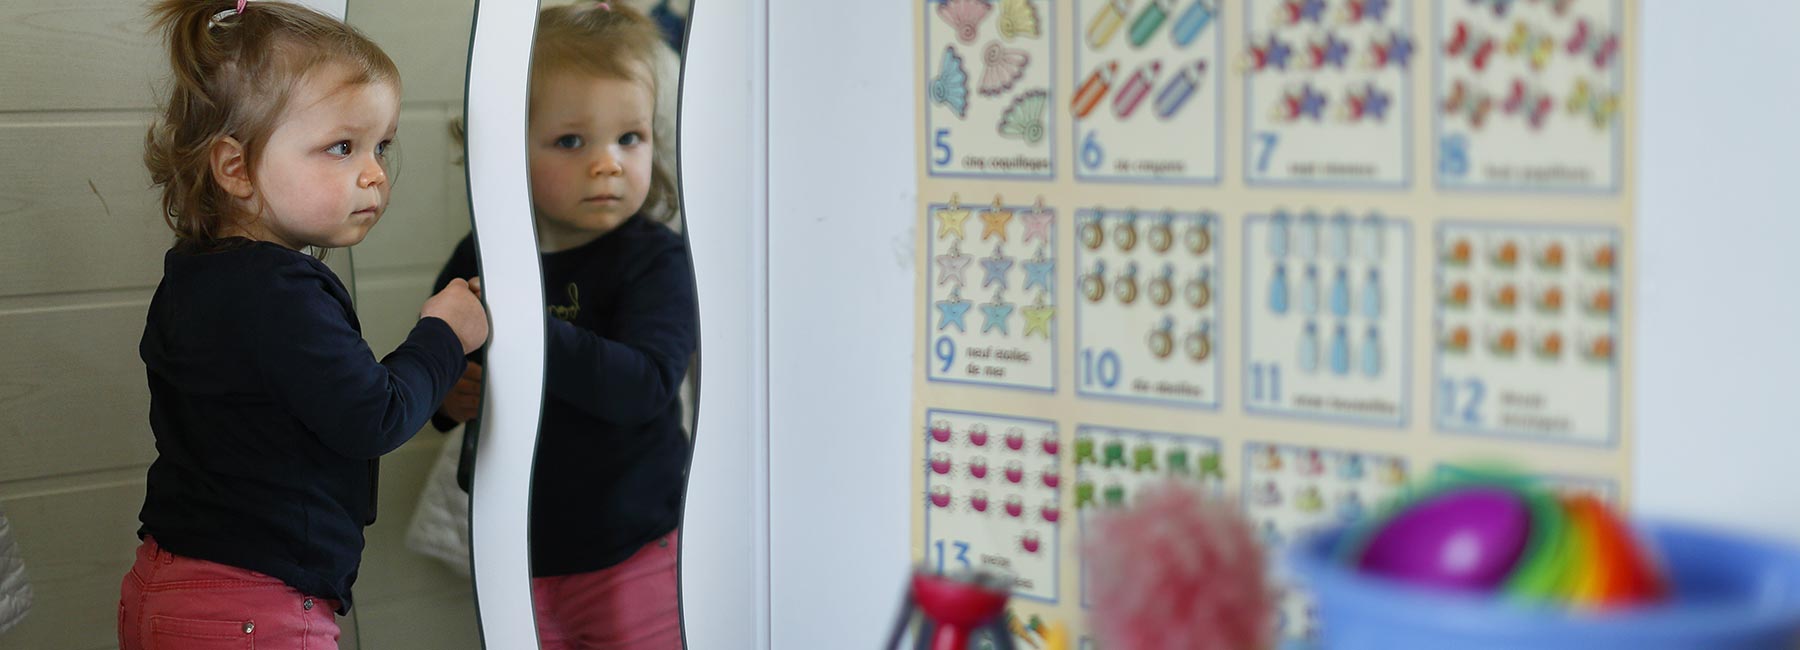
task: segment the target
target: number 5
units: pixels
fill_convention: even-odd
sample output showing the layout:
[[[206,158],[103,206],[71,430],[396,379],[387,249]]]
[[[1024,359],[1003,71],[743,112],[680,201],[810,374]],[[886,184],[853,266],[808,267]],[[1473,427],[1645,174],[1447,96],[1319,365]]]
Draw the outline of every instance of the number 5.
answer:
[[[933,145],[935,150],[942,154],[934,160],[934,164],[943,165],[949,164],[953,156],[953,152],[951,147],[947,141],[950,132],[948,128],[936,130]]]

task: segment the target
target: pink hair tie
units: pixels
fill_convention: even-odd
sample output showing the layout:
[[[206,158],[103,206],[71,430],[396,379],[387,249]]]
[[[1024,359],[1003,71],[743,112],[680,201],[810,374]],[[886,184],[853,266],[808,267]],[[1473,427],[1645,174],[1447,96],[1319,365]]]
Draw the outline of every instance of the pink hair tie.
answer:
[[[247,4],[248,0],[237,0],[236,11],[241,14],[245,11]]]
[[[612,9],[609,3],[604,1],[600,2],[596,2],[596,6],[603,10],[607,11],[611,11]],[[241,2],[246,0],[240,0]]]

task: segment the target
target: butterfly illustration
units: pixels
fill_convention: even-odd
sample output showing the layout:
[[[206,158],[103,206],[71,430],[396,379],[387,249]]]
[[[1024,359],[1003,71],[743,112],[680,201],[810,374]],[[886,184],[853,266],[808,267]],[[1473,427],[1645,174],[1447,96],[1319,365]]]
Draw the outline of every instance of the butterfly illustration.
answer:
[[[963,65],[963,61],[953,48],[947,46],[940,68],[940,72],[929,84],[929,93],[933,102],[945,105],[955,112],[958,117],[966,117],[968,102],[968,77]]]
[[[979,88],[980,93],[984,95],[998,95],[1012,88],[1014,84],[1024,73],[1025,68],[1029,62],[1029,54],[1023,50],[1003,47],[998,41],[992,41],[983,49],[984,70]]]
[[[991,5],[985,0],[943,0],[936,9],[937,15],[948,23],[956,32],[958,39],[966,44],[973,44],[976,38],[979,24],[991,10]]]
[[[998,28],[1001,35],[1009,40],[1018,37],[1037,38],[1040,34],[1039,21],[1036,9],[1028,0],[1002,0],[998,22]]]
[[[1022,139],[1031,144],[1036,144],[1045,137],[1044,112],[1048,99],[1046,91],[1040,89],[1022,93],[1016,97],[1003,113],[998,128],[999,133],[1003,136]]]

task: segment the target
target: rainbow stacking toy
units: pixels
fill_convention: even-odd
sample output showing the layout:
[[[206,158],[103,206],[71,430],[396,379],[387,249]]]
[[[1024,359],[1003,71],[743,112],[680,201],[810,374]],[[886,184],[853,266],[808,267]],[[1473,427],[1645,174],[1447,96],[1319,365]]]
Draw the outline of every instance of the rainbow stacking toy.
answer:
[[[1588,650],[1607,648],[1791,650],[1800,646],[1800,552],[1788,547],[1693,527],[1652,524],[1633,529],[1594,496],[1560,496],[1520,478],[1496,474],[1447,481],[1415,491],[1376,516],[1348,528],[1326,531],[1301,541],[1290,550],[1288,562],[1318,601],[1320,647],[1345,650],[1500,649]]]
[[[1494,478],[1454,481],[1421,492],[1350,532],[1340,552],[1344,560],[1364,572],[1414,584],[1471,592],[1497,592],[1528,601],[1562,603],[1584,608],[1605,608],[1653,603],[1665,598],[1667,589],[1659,569],[1631,532],[1601,501],[1589,495],[1557,496],[1518,479]]]

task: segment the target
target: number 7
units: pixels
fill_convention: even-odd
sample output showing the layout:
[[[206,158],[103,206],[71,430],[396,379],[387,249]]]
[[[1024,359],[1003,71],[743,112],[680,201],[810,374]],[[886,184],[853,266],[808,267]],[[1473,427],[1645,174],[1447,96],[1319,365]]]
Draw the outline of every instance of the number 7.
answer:
[[[1257,138],[1261,142],[1262,148],[1257,164],[1257,172],[1262,173],[1267,171],[1272,153],[1278,143],[1279,137],[1277,133],[1271,132],[1262,132],[1257,134]]]

